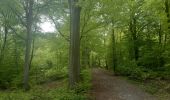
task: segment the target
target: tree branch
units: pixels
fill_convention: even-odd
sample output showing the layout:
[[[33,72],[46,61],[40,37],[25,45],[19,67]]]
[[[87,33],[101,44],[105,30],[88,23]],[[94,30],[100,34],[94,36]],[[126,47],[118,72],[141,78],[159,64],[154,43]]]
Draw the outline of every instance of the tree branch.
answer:
[[[18,34],[17,33],[15,29],[9,25],[8,26],[15,34],[17,36],[21,39],[23,40],[27,40],[26,39]]]
[[[71,40],[61,32],[56,23],[52,16],[50,16],[50,18],[53,22],[55,26],[55,27],[58,32],[65,40],[69,42]]]

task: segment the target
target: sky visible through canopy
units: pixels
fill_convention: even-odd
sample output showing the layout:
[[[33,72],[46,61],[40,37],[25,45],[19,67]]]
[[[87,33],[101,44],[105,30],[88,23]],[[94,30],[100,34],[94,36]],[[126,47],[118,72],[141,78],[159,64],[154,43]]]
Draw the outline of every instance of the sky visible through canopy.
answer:
[[[46,33],[51,33],[56,31],[55,26],[52,22],[53,21],[50,21],[47,17],[43,16],[41,18],[41,23],[39,24],[40,26],[41,32]]]

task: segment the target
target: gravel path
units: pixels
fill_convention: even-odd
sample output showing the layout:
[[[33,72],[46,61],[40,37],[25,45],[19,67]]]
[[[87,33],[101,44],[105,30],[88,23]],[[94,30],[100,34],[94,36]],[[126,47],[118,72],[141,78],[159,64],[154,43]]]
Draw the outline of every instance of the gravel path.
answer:
[[[125,80],[119,77],[115,76],[108,72],[104,70],[100,69],[93,69],[92,71],[93,81],[92,79],[93,85],[92,94],[95,99],[93,100],[158,100],[151,95],[143,91],[138,87],[132,84],[131,84]]]

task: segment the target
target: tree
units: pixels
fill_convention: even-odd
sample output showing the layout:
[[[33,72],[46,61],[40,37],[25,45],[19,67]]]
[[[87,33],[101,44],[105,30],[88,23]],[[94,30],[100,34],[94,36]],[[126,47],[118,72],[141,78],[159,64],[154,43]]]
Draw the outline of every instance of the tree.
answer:
[[[26,35],[26,39],[25,43],[26,41],[25,55],[24,70],[24,82],[23,80],[24,84],[24,89],[27,90],[29,89],[29,71],[30,67],[31,53],[32,36],[32,32],[33,18],[33,8],[34,0],[27,0],[23,3],[25,3],[24,8],[25,6],[26,20],[26,29],[27,33]]]
[[[69,76],[69,83],[71,88],[74,88],[79,81],[80,79],[80,8],[78,4],[78,0],[71,0],[69,1],[70,5],[70,13],[71,19],[70,34],[70,55]]]
[[[170,33],[170,1],[169,0],[165,0],[165,12],[167,16],[168,29],[169,35]]]

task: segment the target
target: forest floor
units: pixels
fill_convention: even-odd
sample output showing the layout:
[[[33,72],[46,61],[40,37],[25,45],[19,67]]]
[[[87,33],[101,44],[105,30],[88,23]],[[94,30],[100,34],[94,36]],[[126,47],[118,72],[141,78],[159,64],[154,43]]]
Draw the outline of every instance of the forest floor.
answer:
[[[96,69],[96,68],[92,70],[92,95],[95,99],[96,100],[157,100],[156,97],[153,96],[145,92],[138,86],[131,83],[121,77],[117,76],[115,76],[111,73],[107,71],[100,69]]]

